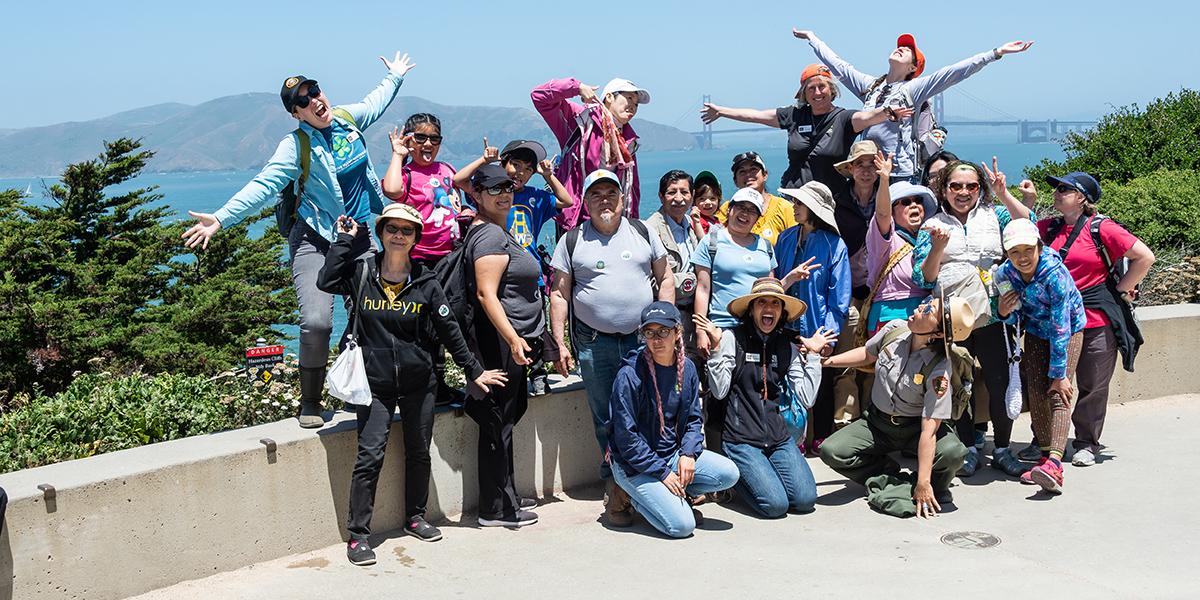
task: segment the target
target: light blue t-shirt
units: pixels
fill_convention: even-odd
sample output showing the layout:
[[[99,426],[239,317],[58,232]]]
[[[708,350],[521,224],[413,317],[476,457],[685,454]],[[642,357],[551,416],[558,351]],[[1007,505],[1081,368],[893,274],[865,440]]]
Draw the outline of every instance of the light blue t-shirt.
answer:
[[[366,174],[368,161],[367,149],[361,135],[357,132],[335,118],[329,128],[318,130],[325,138],[330,147],[334,160],[337,179],[342,192],[345,214],[353,218],[356,222],[363,223],[367,222],[371,216],[369,187],[371,184]]]
[[[735,243],[723,227],[714,227],[698,244],[691,258],[692,265],[711,269],[711,287],[708,318],[719,327],[730,328],[736,325],[739,320],[728,312],[728,304],[736,298],[750,293],[754,282],[758,278],[770,276],[777,264],[770,242],[756,235],[748,248]],[[715,266],[710,251],[710,237],[716,235],[716,257]]]

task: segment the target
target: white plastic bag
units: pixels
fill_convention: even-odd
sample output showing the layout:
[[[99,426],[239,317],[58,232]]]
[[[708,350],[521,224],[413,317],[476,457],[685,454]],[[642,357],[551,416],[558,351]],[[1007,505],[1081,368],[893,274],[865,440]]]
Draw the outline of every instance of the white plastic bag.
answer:
[[[1009,380],[1005,395],[1005,404],[1007,416],[1012,420],[1016,420],[1020,415],[1023,402],[1023,389],[1020,370],[1021,353],[1019,348],[1014,352],[1013,345],[1010,341],[1008,326],[1003,326],[1009,365]],[[1019,336],[1020,330],[1019,320],[1015,333]]]
[[[337,358],[327,374],[326,381],[330,395],[352,405],[369,406],[373,400],[366,373],[362,349],[352,337]]]

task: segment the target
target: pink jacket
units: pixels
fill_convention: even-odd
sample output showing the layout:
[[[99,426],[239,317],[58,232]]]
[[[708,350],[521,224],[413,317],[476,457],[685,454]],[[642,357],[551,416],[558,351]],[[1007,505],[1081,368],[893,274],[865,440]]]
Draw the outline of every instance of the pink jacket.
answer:
[[[572,228],[588,216],[582,200],[582,184],[587,174],[598,168],[608,168],[614,171],[624,184],[627,216],[637,219],[639,214],[640,186],[635,153],[633,162],[625,169],[601,163],[603,136],[599,119],[589,108],[568,100],[579,95],[579,81],[573,78],[552,80],[534,89],[530,94],[534,105],[554,134],[560,145],[562,157],[555,173],[575,201],[574,206],[562,210],[555,220],[562,231]],[[626,123],[621,132],[632,149],[636,148],[637,133]],[[582,142],[583,158],[580,162],[580,140],[571,138],[584,136],[580,114],[587,110],[588,114],[582,119],[590,119],[591,123]]]

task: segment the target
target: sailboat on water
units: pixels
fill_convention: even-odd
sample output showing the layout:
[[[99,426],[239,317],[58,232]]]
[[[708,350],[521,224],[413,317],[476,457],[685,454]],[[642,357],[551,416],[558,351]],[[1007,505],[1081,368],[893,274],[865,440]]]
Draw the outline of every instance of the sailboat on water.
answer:
[[[28,198],[33,196],[32,192],[32,188],[31,184],[28,184],[26,189],[21,195],[22,198]]]

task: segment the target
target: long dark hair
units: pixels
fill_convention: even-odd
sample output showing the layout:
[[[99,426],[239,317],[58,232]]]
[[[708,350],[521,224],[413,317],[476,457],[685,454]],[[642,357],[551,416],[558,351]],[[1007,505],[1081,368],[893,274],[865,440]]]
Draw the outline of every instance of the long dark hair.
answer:
[[[991,203],[991,194],[987,177],[980,166],[971,162],[957,160],[946,165],[938,175],[938,184],[935,191],[941,210],[949,215],[954,215],[946,199],[950,176],[954,172],[961,169],[970,169],[975,173],[980,187],[979,196],[977,200],[977,205],[986,202]]]
[[[924,165],[922,180],[922,185],[928,186],[932,185],[937,186],[939,181],[935,180],[935,176],[940,174],[940,169],[938,174],[931,171],[932,165],[938,161],[943,160],[949,163],[962,160],[956,155],[949,151],[941,150],[928,158]]]

